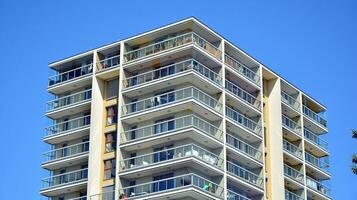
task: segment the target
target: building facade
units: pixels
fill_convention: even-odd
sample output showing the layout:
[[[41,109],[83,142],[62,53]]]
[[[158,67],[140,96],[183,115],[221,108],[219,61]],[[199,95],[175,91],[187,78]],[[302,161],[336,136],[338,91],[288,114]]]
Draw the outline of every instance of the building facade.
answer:
[[[306,94],[195,18],[191,17],[163,27],[85,52],[48,64],[57,74],[49,78],[48,92],[54,95],[54,99],[47,102],[45,115],[54,121],[47,129],[43,140],[51,146],[50,151],[44,153],[45,159],[41,166],[49,172],[49,176],[42,179],[41,194],[54,200],[170,199],[295,200],[331,200],[330,190],[327,184],[330,179],[327,144],[321,135],[327,133],[327,123],[323,115],[327,108]]]

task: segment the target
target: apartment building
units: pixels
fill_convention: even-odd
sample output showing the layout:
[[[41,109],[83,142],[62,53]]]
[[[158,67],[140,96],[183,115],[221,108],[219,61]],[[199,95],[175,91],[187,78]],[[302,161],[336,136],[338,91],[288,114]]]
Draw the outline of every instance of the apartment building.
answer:
[[[324,114],[327,108],[195,18],[191,17],[180,21],[48,64],[56,74],[48,78],[48,91],[54,96],[47,104],[45,115],[53,121],[45,130],[44,142],[49,144],[49,151],[44,153],[43,168],[49,172],[49,176],[42,179],[41,194],[53,200],[176,199],[282,200],[332,200],[328,183],[330,179],[327,144],[323,139],[328,130]]]

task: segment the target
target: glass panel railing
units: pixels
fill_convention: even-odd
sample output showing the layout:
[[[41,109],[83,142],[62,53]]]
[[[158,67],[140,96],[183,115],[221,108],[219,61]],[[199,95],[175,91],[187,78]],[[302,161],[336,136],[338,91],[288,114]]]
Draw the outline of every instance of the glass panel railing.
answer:
[[[46,107],[46,112],[61,108],[75,104],[91,99],[92,90],[90,88],[89,90],[81,91],[77,93],[55,99],[47,102]]]
[[[225,88],[231,93],[235,96],[247,103],[258,109],[261,109],[261,102],[255,97],[241,88],[235,84],[227,80],[226,80],[225,84]]]
[[[242,195],[237,193],[230,190],[227,190],[227,200],[252,200]]]
[[[302,173],[295,169],[285,164],[284,165],[284,174],[289,177],[301,183],[303,183],[303,181],[304,177]]]
[[[182,46],[188,44],[193,44],[201,48],[213,56],[219,59],[221,59],[221,51],[216,47],[195,33],[189,32],[191,33],[187,33],[176,36],[147,46],[128,52],[124,54],[124,58],[125,62],[129,62],[138,59],[143,58],[147,56],[155,54],[171,49]]]
[[[294,193],[287,190],[285,190],[285,200],[303,200],[305,199],[301,197]]]
[[[215,72],[197,61],[193,59],[188,59],[190,60],[183,61],[170,65],[162,67],[158,69],[147,72],[137,75],[128,78],[124,80],[124,87],[127,88],[135,86],[137,86],[167,77],[176,76],[178,75],[176,74],[182,73],[187,71],[191,71],[196,72],[202,75],[214,83],[220,86],[222,82],[222,78]]]
[[[282,115],[282,123],[283,127],[284,127],[294,132],[299,135],[301,135],[301,126],[297,123],[291,119],[287,116],[286,115]]]
[[[115,191],[108,191],[98,194],[90,196],[90,199],[88,200],[115,200]],[[125,200],[126,198],[126,196],[122,196],[124,195],[118,197],[120,198],[117,199],[121,199]]]
[[[178,159],[192,156],[207,163],[211,165],[222,169],[224,163],[223,159],[205,149],[194,144],[190,144],[167,149],[160,151],[155,152],[130,158],[120,161],[120,165],[123,170],[131,169],[141,167],[148,166],[162,162],[167,161],[171,161],[175,159]]]
[[[44,152],[45,162],[47,162],[53,160],[59,159],[81,154],[89,151],[89,140],[88,142],[84,142],[77,144],[72,145],[65,147],[52,150],[45,153]]]
[[[78,129],[86,127],[89,127],[90,123],[90,116],[88,115],[86,116],[85,116],[66,121],[49,126],[45,128],[46,134],[46,136],[49,136],[61,133]]]
[[[87,180],[88,174],[88,169],[79,169],[81,170],[77,170],[66,173],[56,175],[42,179],[42,189],[45,189],[61,185]]]
[[[227,171],[245,180],[254,185],[259,186],[257,187],[263,188],[263,180],[261,177],[254,173],[238,165],[231,162],[227,161]]]
[[[305,138],[306,139],[322,148],[326,150],[328,149],[328,143],[320,138],[320,137],[311,131],[305,128],[304,130],[304,134]]]
[[[316,157],[313,155],[307,152],[305,152],[305,158],[306,162],[326,172],[330,171],[329,170],[329,164],[328,157],[324,157],[320,158]]]
[[[116,67],[118,67],[120,63],[120,55],[115,55],[117,56],[114,56],[101,60],[97,62],[97,72],[98,72],[109,69]]]
[[[191,99],[199,100],[198,101],[220,113],[222,112],[222,104],[220,103],[214,98],[198,89],[194,87],[188,87],[186,88],[180,89],[170,92],[165,93],[152,97],[148,98],[135,102],[127,104],[122,107],[123,115],[126,115],[139,112],[162,106],[176,103],[184,100]]]
[[[176,131],[179,131],[184,129],[193,128],[197,129],[201,131],[209,136],[213,137],[221,141],[223,140],[223,131],[217,127],[195,115],[188,115],[182,117],[171,119],[150,125],[126,131],[121,134],[121,142],[123,143],[137,140],[159,135],[166,134]]]
[[[290,153],[291,154],[301,159],[302,159],[302,152],[301,148],[291,143],[284,139],[283,142],[283,149]]]
[[[204,191],[204,193],[216,196],[220,199],[223,199],[224,193],[224,189],[220,186],[212,181],[206,179],[199,176],[195,174],[187,174],[164,179],[141,184],[127,187],[119,190],[119,195],[125,196],[125,198],[132,198],[147,195],[151,195],[157,193],[161,193],[173,190],[178,190],[181,188],[193,187]]]
[[[227,144],[229,145],[241,152],[249,156],[254,159],[258,160],[258,161],[262,162],[262,152],[257,149],[256,148],[241,140],[228,133],[226,134]]]
[[[306,177],[306,183],[307,187],[308,187],[322,194],[330,197],[331,196],[331,192],[330,188],[326,186],[321,182],[313,179],[314,178]]]
[[[232,109],[233,108],[226,107],[226,113],[227,117],[241,125],[257,134],[257,135],[261,136],[261,126],[260,126],[254,121],[244,116],[244,115],[237,111]]]
[[[255,72],[250,69],[243,64],[238,61],[230,56],[226,54],[225,55],[225,63],[231,67],[237,72],[247,78],[254,83],[259,86],[260,82],[260,76]]]
[[[317,113],[316,113],[309,108],[307,106],[303,105],[303,111],[304,115],[321,125],[326,128],[327,128],[327,123],[326,119],[325,119],[320,115]]]
[[[93,65],[91,64],[89,64],[84,66],[71,70],[55,75],[48,78],[48,85],[49,87],[60,84],[61,83],[69,81],[92,73],[93,69]]]
[[[87,200],[87,196],[83,196],[79,197],[68,199],[69,200]]]
[[[285,92],[283,91],[281,91],[281,100],[285,103],[289,105],[297,111],[300,112],[300,103],[294,98]]]

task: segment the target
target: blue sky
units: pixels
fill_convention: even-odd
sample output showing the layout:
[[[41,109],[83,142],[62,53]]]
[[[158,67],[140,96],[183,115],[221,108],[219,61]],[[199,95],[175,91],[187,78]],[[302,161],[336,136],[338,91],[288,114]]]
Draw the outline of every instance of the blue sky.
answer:
[[[327,138],[331,152],[332,192],[334,198],[343,200],[356,199],[357,193],[356,187],[357,177],[349,171],[352,152],[357,152],[357,142],[351,139],[350,128],[357,128],[356,84],[357,64],[357,1],[302,0],[298,1],[230,1],[221,0],[217,3],[202,1],[183,0],[179,1],[155,1],[150,6],[138,1],[131,5],[129,1],[100,1],[68,0],[58,1],[44,0],[22,1],[13,0],[9,1],[0,0],[0,63],[1,69],[0,82],[0,123],[1,127],[0,154],[0,165],[1,173],[0,189],[1,199],[40,199],[38,192],[40,185],[40,178],[46,174],[40,167],[43,152],[49,148],[41,141],[47,121],[44,116],[45,102],[50,98],[46,92],[47,77],[51,74],[46,64],[52,61],[114,41],[191,16],[195,16],[228,39],[242,48],[259,60],[309,94],[319,100],[328,107],[329,133]]]

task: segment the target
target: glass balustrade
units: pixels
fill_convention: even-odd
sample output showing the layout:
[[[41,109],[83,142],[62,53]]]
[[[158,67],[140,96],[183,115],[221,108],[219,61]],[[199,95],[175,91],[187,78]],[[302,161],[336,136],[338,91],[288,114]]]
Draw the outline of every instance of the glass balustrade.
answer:
[[[221,141],[223,140],[223,131],[218,128],[211,123],[206,121],[195,115],[188,115],[186,116],[180,117],[164,121],[150,125],[130,130],[126,131],[121,134],[121,142],[123,143],[143,139],[154,136],[159,136],[159,135],[171,133],[175,131],[179,131],[185,129],[194,128],[209,136],[211,136]]]
[[[329,197],[331,196],[331,192],[330,188],[326,186],[320,181],[314,179],[310,177],[306,177],[306,183],[307,187],[316,191],[320,193]]]
[[[90,123],[90,116],[88,115],[86,116],[85,116],[73,119],[52,125],[45,128],[46,133],[46,137],[49,136],[62,133],[65,132],[72,131],[86,127],[89,127]]]
[[[227,117],[241,125],[246,128],[252,131],[258,135],[261,136],[261,126],[259,126],[256,122],[252,120],[247,117],[244,116],[244,115],[237,111],[232,109],[233,108],[226,107],[226,113]]]
[[[285,164],[284,165],[284,174],[289,177],[301,183],[303,183],[303,179],[304,177],[302,173],[295,169]]]
[[[290,153],[291,154],[301,159],[302,159],[302,152],[301,148],[291,143],[284,139],[283,142],[283,149]]]
[[[226,54],[225,55],[225,63],[232,68],[237,72],[245,77],[249,80],[253,82],[255,84],[259,86],[260,82],[260,77],[257,73],[253,71],[237,60],[230,56]]]
[[[178,74],[189,71],[192,71],[204,76],[206,78],[212,82],[220,86],[222,82],[222,78],[215,72],[197,61],[193,59],[189,59],[189,60],[182,61],[174,64],[162,67],[158,69],[147,72],[137,75],[128,78],[124,80],[124,86],[125,88],[129,88],[135,86],[137,86],[167,77],[175,76]]]
[[[68,200],[87,200],[87,196],[81,196],[83,197],[72,198]]]
[[[198,89],[194,87],[189,87],[180,89],[162,94],[135,102],[127,104],[122,107],[123,113],[124,116],[129,114],[136,113],[154,108],[179,102],[189,99],[194,99],[214,110],[221,113],[222,109],[222,104],[220,103],[214,98]]]
[[[287,190],[285,190],[285,200],[303,200],[305,199],[301,197],[294,193]]]
[[[247,181],[248,182],[261,188],[263,188],[263,179],[259,176],[256,174],[240,166],[229,161],[227,161],[227,171]]]
[[[305,138],[306,139],[311,142],[320,147],[326,150],[328,149],[328,143],[320,138],[319,136],[315,134],[311,131],[305,128],[304,130],[304,134]]]
[[[261,108],[261,103],[258,99],[241,88],[235,84],[227,80],[225,82],[225,88],[231,93],[235,96],[247,103],[260,110]]]
[[[97,72],[103,71],[109,69],[116,67],[118,67],[120,63],[120,55],[115,55],[117,56],[114,56],[101,60],[98,62],[97,63]]]
[[[300,112],[300,103],[295,99],[297,98],[294,98],[285,92],[283,91],[281,91],[281,100],[285,103],[289,105],[297,111]]]
[[[326,128],[327,128],[327,123],[326,119],[324,119],[321,115],[316,113],[309,108],[307,106],[303,105],[303,111],[304,115]]]
[[[42,179],[42,189],[46,189],[49,188],[66,184],[75,183],[75,182],[87,180],[88,174],[88,169],[79,169],[81,170],[77,170],[61,174],[56,175]]]
[[[282,115],[282,123],[284,127],[290,130],[299,135],[301,135],[301,126],[297,123],[291,119],[287,116],[286,115]]]
[[[217,167],[221,169],[223,168],[223,159],[216,155],[206,150],[205,149],[194,144],[185,145],[159,151],[139,156],[126,159],[121,161],[120,163],[123,170],[131,169],[136,168],[148,166],[166,161],[171,160],[189,157],[194,157],[211,165]]]
[[[55,99],[48,102],[47,101],[46,108],[46,112],[49,112],[53,110],[61,108],[79,103],[91,99],[92,90],[90,89],[88,90],[82,91],[77,93]]]
[[[227,190],[227,200],[252,200],[244,196],[230,190]]]
[[[228,145],[241,152],[242,152],[250,157],[259,161],[262,162],[262,152],[245,142],[239,139],[228,133],[226,135],[226,141]]]
[[[324,157],[320,158],[316,157],[313,155],[307,152],[305,152],[305,158],[306,162],[326,172],[330,171],[329,170],[329,166],[328,157]]]
[[[91,64],[90,64],[71,70],[52,76],[48,78],[48,86],[50,87],[56,85],[60,85],[58,84],[66,82],[72,80],[73,80],[80,77],[84,77],[86,75],[91,74],[93,70],[93,65]]]
[[[60,148],[55,149],[44,153],[45,161],[46,162],[53,160],[59,159],[81,154],[89,151],[89,140],[88,142],[84,142],[77,144],[71,145],[66,147]]]
[[[92,195],[89,200],[115,200],[115,191],[106,191],[108,192],[99,193],[101,194]],[[126,196],[124,199],[123,196],[120,196],[119,199],[121,199],[125,200]]]

